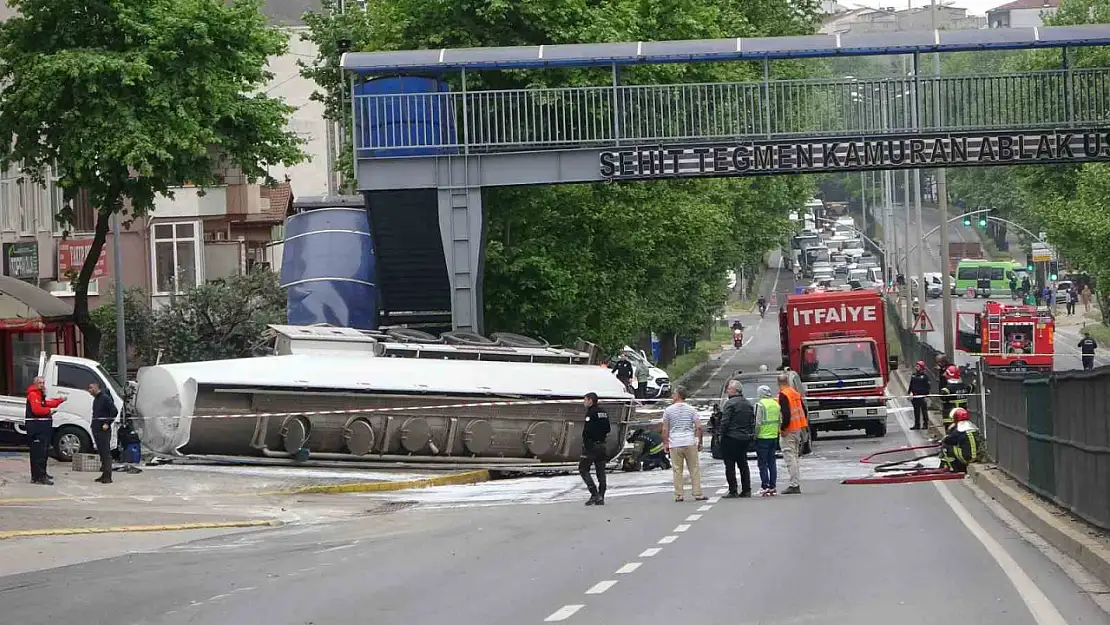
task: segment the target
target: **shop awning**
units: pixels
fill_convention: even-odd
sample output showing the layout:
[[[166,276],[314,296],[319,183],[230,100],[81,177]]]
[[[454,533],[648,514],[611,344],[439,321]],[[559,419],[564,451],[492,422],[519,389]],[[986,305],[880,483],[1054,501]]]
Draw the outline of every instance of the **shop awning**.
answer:
[[[21,302],[33,310],[43,319],[57,319],[71,317],[73,313],[72,306],[63,300],[36,286],[9,276],[0,275],[0,293],[7,295]]]

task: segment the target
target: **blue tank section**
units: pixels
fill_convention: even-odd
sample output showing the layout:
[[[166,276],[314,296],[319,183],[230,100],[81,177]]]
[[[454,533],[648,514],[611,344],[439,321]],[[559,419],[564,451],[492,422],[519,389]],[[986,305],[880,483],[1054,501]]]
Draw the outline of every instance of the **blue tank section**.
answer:
[[[362,329],[376,329],[378,324],[378,292],[376,282],[375,255],[367,212],[363,209],[345,208],[322,208],[297,214],[287,219],[281,271],[281,286],[287,289],[287,312],[289,325],[308,325],[320,323]]]
[[[411,76],[376,78],[355,86],[355,131],[359,139],[359,158],[421,156],[457,153],[457,148],[434,147],[456,143],[456,113],[453,109],[453,100],[444,95],[449,92],[449,84],[439,79]],[[377,96],[360,98],[356,96]]]

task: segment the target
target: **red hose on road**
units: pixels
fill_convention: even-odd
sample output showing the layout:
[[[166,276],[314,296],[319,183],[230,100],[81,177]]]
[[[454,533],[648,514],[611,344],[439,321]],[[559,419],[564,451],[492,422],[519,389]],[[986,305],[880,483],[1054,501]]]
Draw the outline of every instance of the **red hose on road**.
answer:
[[[911,483],[933,481],[953,480],[964,479],[965,473],[956,473],[943,470],[935,470],[938,472],[924,473],[919,473],[897,476],[881,476],[861,478],[852,478],[844,480],[840,483],[848,485],[867,485],[888,484]]]

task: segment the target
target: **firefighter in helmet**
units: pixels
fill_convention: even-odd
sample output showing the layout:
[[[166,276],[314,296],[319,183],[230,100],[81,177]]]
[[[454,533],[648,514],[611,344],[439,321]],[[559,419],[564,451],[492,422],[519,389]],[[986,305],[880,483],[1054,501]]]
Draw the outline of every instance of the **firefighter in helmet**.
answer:
[[[944,379],[940,385],[940,392],[942,396],[942,414],[945,430],[954,422],[953,413],[956,409],[966,409],[969,395],[975,390],[971,384],[963,381],[959,368],[954,365],[949,365],[944,372]]]
[[[970,421],[970,416],[966,408],[955,408],[952,412],[953,422],[947,431],[943,443],[943,449],[941,457],[942,466],[954,472],[965,473],[970,463],[979,462],[982,456],[985,440],[979,428]]]

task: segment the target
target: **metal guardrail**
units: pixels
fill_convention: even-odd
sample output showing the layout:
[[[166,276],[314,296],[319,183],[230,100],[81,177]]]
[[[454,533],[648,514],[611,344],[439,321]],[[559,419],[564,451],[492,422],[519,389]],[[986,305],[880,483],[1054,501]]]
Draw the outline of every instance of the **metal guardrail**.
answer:
[[[860,133],[875,135],[926,132],[1044,129],[1110,125],[1110,67],[997,75],[971,75],[861,80],[790,80],[761,82],[669,85],[643,85],[425,93],[359,95],[354,97],[355,143],[359,158],[423,155],[457,151],[512,152],[581,147],[601,147],[722,140],[749,140],[850,135]]]

